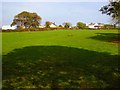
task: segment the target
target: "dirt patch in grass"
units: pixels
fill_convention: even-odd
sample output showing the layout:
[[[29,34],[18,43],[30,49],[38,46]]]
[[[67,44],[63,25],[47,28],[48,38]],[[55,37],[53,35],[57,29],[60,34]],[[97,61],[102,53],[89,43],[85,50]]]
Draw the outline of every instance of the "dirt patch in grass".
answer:
[[[115,44],[120,45],[120,41],[114,41],[111,43]]]

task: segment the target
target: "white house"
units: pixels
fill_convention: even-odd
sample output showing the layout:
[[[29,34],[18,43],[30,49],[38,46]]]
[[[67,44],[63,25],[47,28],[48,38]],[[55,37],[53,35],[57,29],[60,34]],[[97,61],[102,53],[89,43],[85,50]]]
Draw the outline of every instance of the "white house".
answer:
[[[50,26],[50,28],[56,28],[58,26],[54,23],[51,23]]]
[[[45,28],[45,26],[39,25],[39,28]]]
[[[16,26],[4,25],[6,26],[2,26],[2,30],[8,30],[9,29],[14,30],[18,27]]]
[[[88,28],[92,29],[96,28],[94,26],[94,24],[88,24],[85,26],[88,26]]]
[[[101,26],[105,26],[103,24],[93,23],[89,24],[87,24],[85,25],[89,27],[87,28],[93,29],[97,29],[103,27]]]
[[[50,22],[49,27],[52,28],[56,28],[58,26],[54,23]],[[42,25],[39,25],[39,28],[45,28],[47,26]]]

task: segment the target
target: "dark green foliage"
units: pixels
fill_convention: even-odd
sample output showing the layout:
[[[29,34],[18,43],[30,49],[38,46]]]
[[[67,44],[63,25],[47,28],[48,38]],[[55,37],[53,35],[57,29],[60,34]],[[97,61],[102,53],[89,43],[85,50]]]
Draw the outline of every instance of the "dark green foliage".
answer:
[[[100,10],[102,13],[102,14],[106,14],[111,16],[115,22],[115,23],[120,25],[120,0],[110,0],[110,3],[107,5],[102,7]]]
[[[63,23],[65,29],[67,29],[71,27],[71,23],[67,22],[64,22],[66,23]]]
[[[84,29],[88,27],[85,26],[87,25],[81,22],[78,22],[76,26],[80,29]]]
[[[117,29],[116,25],[106,24],[101,28],[106,29]]]
[[[64,26],[60,25],[58,26],[62,28]]]
[[[45,23],[46,28],[50,28],[51,22],[47,21]]]

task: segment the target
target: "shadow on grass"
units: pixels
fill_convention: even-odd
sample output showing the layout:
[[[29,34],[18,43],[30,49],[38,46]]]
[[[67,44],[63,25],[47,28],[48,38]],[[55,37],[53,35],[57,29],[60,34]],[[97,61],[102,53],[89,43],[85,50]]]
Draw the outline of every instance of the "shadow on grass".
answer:
[[[120,34],[118,33],[96,33],[97,35],[89,38],[91,38],[97,40],[105,41],[108,42],[112,42],[119,41],[120,43]]]
[[[3,55],[3,88],[53,88],[103,88],[119,88],[119,78],[120,78],[118,70],[119,66],[118,65],[119,61],[118,60],[118,56],[109,55],[108,53],[99,53],[94,51],[90,51],[82,49],[75,48],[62,46],[28,46],[30,47],[25,47],[20,49],[16,49],[6,55]]]

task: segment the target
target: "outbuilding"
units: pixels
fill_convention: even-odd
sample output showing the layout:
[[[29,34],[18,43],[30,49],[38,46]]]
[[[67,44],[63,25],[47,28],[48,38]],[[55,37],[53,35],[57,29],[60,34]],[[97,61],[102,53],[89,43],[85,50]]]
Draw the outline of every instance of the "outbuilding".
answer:
[[[14,30],[18,27],[16,26],[4,25],[3,27],[2,25],[2,30],[8,30],[9,29]]]

